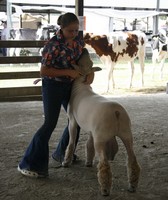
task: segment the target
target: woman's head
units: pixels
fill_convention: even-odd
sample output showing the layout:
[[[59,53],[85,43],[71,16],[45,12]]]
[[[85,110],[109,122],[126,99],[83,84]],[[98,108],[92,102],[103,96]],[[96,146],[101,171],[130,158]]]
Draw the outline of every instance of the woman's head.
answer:
[[[66,13],[62,15],[58,18],[57,23],[60,26],[63,33],[64,37],[68,40],[74,39],[78,34],[79,28],[79,21],[76,15],[72,13]]]

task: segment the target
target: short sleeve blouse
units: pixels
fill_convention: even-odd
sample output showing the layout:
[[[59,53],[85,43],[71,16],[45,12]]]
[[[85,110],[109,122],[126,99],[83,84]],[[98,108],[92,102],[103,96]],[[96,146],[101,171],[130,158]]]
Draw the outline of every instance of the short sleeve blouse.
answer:
[[[73,42],[70,47],[69,45],[65,43],[65,40],[61,31],[62,30],[59,30],[54,37],[51,38],[44,47],[42,53],[42,61],[41,59],[42,66],[49,67],[53,67],[59,69],[67,69],[72,68],[71,64],[75,64],[82,52],[84,45],[84,41],[77,36],[73,41]]]

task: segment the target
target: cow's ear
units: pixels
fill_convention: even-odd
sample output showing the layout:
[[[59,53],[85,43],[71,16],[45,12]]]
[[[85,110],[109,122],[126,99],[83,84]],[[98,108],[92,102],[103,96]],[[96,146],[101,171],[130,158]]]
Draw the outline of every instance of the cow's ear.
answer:
[[[95,36],[94,40],[99,40],[99,37],[97,36]]]

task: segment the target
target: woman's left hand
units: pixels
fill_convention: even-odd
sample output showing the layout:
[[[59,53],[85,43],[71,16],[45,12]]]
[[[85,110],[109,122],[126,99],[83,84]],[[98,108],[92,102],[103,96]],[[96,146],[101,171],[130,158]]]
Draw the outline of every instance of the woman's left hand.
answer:
[[[90,84],[88,85],[92,84],[92,83],[94,79],[94,72],[91,72],[91,73],[87,75],[85,80],[84,83],[85,84]]]

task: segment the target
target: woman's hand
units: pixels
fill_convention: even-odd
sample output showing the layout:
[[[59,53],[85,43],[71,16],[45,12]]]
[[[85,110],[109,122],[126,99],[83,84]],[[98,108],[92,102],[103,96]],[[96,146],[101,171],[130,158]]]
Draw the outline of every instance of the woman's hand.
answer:
[[[81,75],[79,71],[75,70],[69,70],[68,76],[73,79],[79,78]]]

